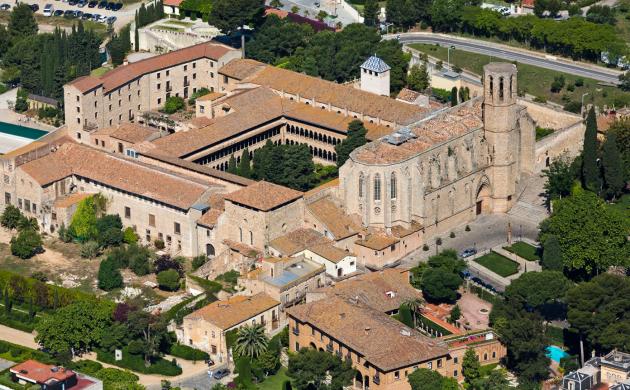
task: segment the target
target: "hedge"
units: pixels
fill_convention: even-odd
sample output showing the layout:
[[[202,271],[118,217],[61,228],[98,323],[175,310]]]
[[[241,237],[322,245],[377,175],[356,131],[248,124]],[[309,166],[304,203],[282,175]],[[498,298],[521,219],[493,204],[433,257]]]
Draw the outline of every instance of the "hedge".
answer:
[[[31,320],[28,314],[16,312],[14,309],[11,314],[7,315],[3,312],[0,316],[0,324],[29,333],[32,333],[38,320]]]
[[[102,362],[110,364],[144,374],[157,374],[167,376],[176,376],[182,374],[182,369],[175,364],[159,357],[153,359],[150,366],[146,368],[144,358],[140,355],[134,355],[129,353],[126,348],[123,348],[123,359],[116,362],[114,354],[106,351],[100,350],[97,351],[97,359]]]
[[[0,340],[0,357],[19,363],[31,359],[39,361],[46,364],[56,364],[55,360],[49,354],[19,345]]]
[[[196,361],[200,361],[209,359],[209,354],[201,350],[184,345],[180,344],[174,344],[170,346],[169,354],[173,356],[188,360]]]

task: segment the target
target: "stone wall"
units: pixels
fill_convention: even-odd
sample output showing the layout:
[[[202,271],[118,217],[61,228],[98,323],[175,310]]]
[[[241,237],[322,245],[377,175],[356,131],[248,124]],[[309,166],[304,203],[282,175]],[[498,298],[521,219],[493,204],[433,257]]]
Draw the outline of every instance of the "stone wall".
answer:
[[[536,142],[535,159],[535,172],[540,172],[544,169],[555,159],[561,156],[566,156],[570,158],[574,158],[581,152],[584,140],[585,126],[581,119],[579,121],[559,130],[543,138]]]

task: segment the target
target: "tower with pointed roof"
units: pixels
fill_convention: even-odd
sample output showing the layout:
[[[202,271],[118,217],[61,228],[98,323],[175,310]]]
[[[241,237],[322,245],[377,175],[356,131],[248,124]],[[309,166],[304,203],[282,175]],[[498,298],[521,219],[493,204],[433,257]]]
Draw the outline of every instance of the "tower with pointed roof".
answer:
[[[362,90],[380,95],[389,96],[390,94],[390,66],[377,56],[373,55],[366,60],[361,66],[361,78],[360,85]]]

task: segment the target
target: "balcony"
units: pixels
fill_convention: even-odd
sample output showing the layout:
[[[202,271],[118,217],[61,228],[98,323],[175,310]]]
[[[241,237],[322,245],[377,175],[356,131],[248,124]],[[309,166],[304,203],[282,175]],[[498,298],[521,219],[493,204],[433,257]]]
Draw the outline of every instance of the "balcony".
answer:
[[[186,87],[190,86],[190,81],[188,80],[184,80],[184,87]]]
[[[172,87],[171,85],[167,85],[165,89],[167,93],[168,92],[171,92],[173,88]]]

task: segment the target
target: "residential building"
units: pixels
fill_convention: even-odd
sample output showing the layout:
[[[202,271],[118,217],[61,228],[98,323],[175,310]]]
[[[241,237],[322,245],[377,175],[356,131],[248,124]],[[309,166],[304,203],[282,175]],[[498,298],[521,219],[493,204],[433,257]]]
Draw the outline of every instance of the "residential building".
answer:
[[[336,247],[330,243],[326,243],[309,247],[302,252],[303,256],[325,266],[326,272],[331,278],[343,278],[355,273],[357,271],[356,256],[342,249]]]
[[[34,385],[40,385],[41,389],[60,390],[67,390],[71,389],[84,390],[103,390],[103,384],[100,380],[77,373],[75,371],[62,367],[44,364],[34,360],[27,360],[10,368],[9,371],[11,380],[25,386]]]
[[[251,296],[237,295],[223,301],[216,301],[183,317],[183,325],[177,332],[180,343],[208,352],[213,360],[218,363],[226,362],[231,347],[226,344],[226,333],[240,328],[244,326],[263,325],[266,334],[270,336],[282,329],[283,325],[280,315],[280,303],[265,293],[259,293]]]
[[[586,362],[583,367],[564,376],[562,380],[562,390],[589,390],[597,388],[608,388],[612,390],[625,390],[630,388],[630,353],[614,350],[601,357],[594,357]]]

